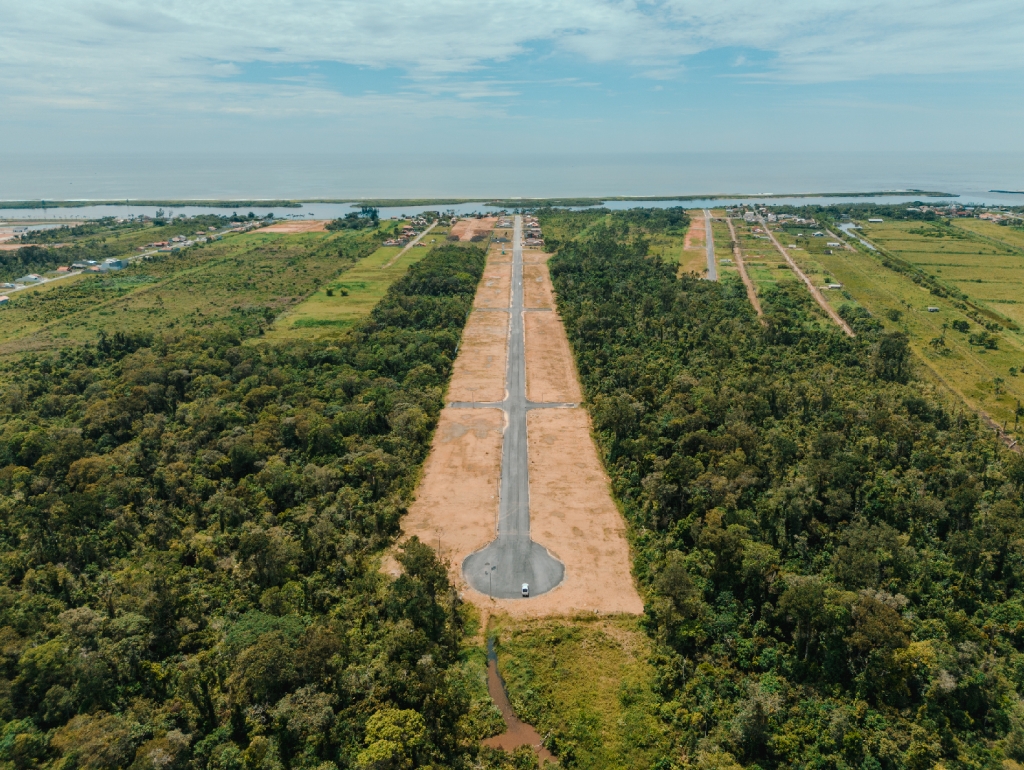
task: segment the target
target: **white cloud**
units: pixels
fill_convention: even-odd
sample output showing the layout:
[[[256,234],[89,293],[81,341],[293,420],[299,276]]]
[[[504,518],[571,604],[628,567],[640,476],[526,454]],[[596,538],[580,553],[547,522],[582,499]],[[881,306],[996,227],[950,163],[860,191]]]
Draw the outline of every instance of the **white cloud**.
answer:
[[[537,45],[593,63],[617,63],[658,80],[677,78],[689,55],[721,48],[755,49],[771,64],[759,65],[741,53],[730,58],[759,77],[798,82],[830,82],[892,76],[1018,70],[1024,67],[1024,18],[1017,0],[906,0],[896,3],[873,0],[777,0],[769,4],[759,0],[526,0],[512,5],[504,0],[292,0],[161,0],[70,0],[28,4],[18,0],[0,0],[4,42],[0,49],[0,97],[13,107],[41,104],[104,107],[146,112],[172,101],[196,110],[375,112],[384,108],[455,115],[477,114],[483,100],[514,100],[521,88],[502,79],[501,64]],[[231,79],[252,62],[291,65],[333,62],[372,68],[395,68],[408,77],[403,93],[382,97],[371,94],[340,94],[315,75],[295,74],[268,85],[245,84]]]

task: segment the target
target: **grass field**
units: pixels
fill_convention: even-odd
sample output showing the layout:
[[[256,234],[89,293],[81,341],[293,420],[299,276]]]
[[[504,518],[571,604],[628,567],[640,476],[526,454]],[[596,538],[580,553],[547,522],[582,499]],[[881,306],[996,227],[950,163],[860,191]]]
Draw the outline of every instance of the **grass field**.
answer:
[[[860,304],[889,330],[902,330],[910,336],[911,345],[927,368],[974,409],[979,409],[1012,430],[1018,401],[1024,399],[1024,377],[1013,373],[1024,371],[1024,337],[1007,328],[991,333],[978,322],[989,320],[955,299],[936,296],[904,274],[885,268],[879,257],[858,246],[855,252],[837,249],[829,256],[820,246],[792,254],[813,279],[830,277],[843,284],[843,291],[827,292],[826,297],[837,310],[842,304]],[[923,268],[947,284],[955,276],[957,288],[979,286],[973,279],[1012,282],[1024,276],[1011,266],[995,268],[992,263],[1005,264],[1015,258],[993,246],[955,238],[930,236],[919,222],[864,226],[867,237],[892,253]],[[991,300],[1007,291],[998,283],[980,285],[989,288],[986,300],[975,291],[967,291],[972,301],[1006,309]],[[985,334],[996,337],[995,348],[980,344]],[[957,331],[953,323],[967,324],[967,332]]]
[[[715,218],[712,222],[712,231],[714,239],[714,249],[720,280],[739,280],[738,270],[733,261],[732,241],[728,226],[725,222]]]
[[[490,630],[496,635],[499,667],[516,714],[536,727],[542,736],[550,734],[553,751],[565,766],[595,770],[650,768],[667,750],[668,741],[657,712],[659,700],[655,694],[656,672],[650,661],[651,644],[635,617],[580,616],[572,619],[514,620],[492,615]]]
[[[377,243],[379,236],[363,233],[278,235],[255,232],[137,263],[121,271],[83,277],[12,295],[10,304],[0,310],[0,355],[97,340],[98,333],[202,329],[229,319],[262,326],[290,306],[302,300]]]
[[[406,273],[409,267],[424,257],[433,246],[445,244],[449,228],[436,228],[420,242],[425,245],[411,248],[396,260],[403,247],[382,247],[318,288],[305,300],[279,317],[261,339],[276,341],[292,339],[320,339],[337,335],[368,314],[383,296],[394,281]]]
[[[791,270],[784,259],[765,234],[753,230],[760,229],[760,225],[748,223],[741,219],[734,219],[733,223],[748,272],[756,287],[758,296],[762,296],[765,291],[780,285],[799,285],[799,279]]]

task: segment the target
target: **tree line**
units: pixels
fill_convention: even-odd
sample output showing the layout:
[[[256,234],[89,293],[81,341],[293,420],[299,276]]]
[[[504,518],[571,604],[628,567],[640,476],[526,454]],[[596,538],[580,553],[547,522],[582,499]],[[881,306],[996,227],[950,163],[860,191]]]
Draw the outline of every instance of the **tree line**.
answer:
[[[662,718],[677,743],[663,767],[870,768],[995,767],[1024,760],[1024,527],[1022,521],[1024,466],[1020,455],[1005,449],[961,405],[942,398],[916,376],[907,340],[875,319],[863,318],[855,340],[810,320],[806,298],[781,288],[764,293],[767,327],[757,323],[740,285],[675,277],[677,266],[647,255],[646,243],[612,218],[561,245],[550,270],[606,467],[629,524],[637,575],[646,594],[645,624],[657,646]],[[546,228],[564,227],[554,212],[543,221]]]
[[[378,570],[382,551],[393,542],[429,444],[462,330],[484,265],[482,249],[446,247],[434,250],[395,283],[369,317],[344,337],[322,343],[242,344],[250,329],[223,323],[200,334],[147,334],[118,329],[92,345],[7,362],[0,378],[0,766],[16,768],[340,768],[469,767],[488,709],[462,671],[459,654],[465,616],[433,550],[413,539],[396,552],[402,575],[393,581]]]

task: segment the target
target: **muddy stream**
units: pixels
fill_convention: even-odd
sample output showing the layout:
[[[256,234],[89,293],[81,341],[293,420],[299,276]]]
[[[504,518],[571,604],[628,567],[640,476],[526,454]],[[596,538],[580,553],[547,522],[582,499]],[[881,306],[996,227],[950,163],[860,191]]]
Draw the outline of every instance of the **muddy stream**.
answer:
[[[482,744],[491,748],[501,749],[508,752],[525,745],[532,747],[538,757],[540,766],[544,767],[547,763],[557,764],[556,758],[542,744],[542,738],[534,727],[520,720],[516,715],[510,703],[504,684],[497,667],[497,658],[493,638],[489,638],[487,645],[487,683],[489,694],[501,713],[506,726],[506,731],[499,735],[483,740]]]

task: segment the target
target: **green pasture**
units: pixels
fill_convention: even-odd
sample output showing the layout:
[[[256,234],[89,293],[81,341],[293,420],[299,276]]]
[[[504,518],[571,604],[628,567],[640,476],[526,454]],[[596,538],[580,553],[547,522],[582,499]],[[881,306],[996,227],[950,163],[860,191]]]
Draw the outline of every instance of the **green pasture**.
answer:
[[[245,327],[262,327],[286,309],[298,303],[372,247],[374,236],[361,233],[280,235],[256,231],[133,264],[124,270],[55,283],[42,291],[28,291],[13,296],[9,306],[0,309],[0,327],[4,332],[0,347],[0,355],[43,349],[70,343],[92,341],[101,333],[202,329],[225,321]]]
[[[1003,226],[990,221],[977,219],[963,219],[955,221],[954,226],[986,239],[993,239],[1003,243],[1019,252],[1024,254],[1024,225],[1020,224],[1012,226]]]
[[[734,219],[733,223],[744,258],[748,274],[756,287],[758,296],[762,296],[766,290],[779,286],[789,286],[799,284],[799,278],[794,274],[785,260],[765,234],[752,232],[756,228],[760,228],[760,224],[750,224],[741,219]]]
[[[981,220],[965,219],[951,224],[920,222],[863,223],[865,237],[894,255],[911,263],[942,283],[963,293],[973,302],[1024,327],[1024,252],[1016,243],[1019,234],[1011,228],[1002,227]]]
[[[637,618],[581,615],[571,619],[539,619],[533,620],[492,617],[491,633],[495,635],[500,670],[517,716],[534,725],[542,735],[551,734],[556,754],[572,758],[572,767],[594,770],[638,770],[649,768],[670,749],[665,722],[659,718],[659,698],[656,694],[657,673],[651,663],[651,641],[644,633]]]
[[[884,267],[878,257],[859,247],[855,252],[836,249],[832,255],[821,253],[813,255],[813,262],[844,286],[842,292],[826,292],[826,298],[837,307],[846,302],[863,306],[888,329],[907,332],[912,347],[926,367],[973,407],[982,409],[1000,423],[1014,424],[1014,413],[1018,399],[1024,399],[1024,375],[1016,376],[1010,370],[1024,371],[1024,348],[1018,335],[1005,329],[997,333],[997,349],[971,343],[984,329],[951,299],[938,297],[915,283],[910,277]],[[956,331],[953,322],[968,324],[968,332]],[[809,257],[797,252],[794,256],[800,264]],[[939,308],[937,312],[928,312],[929,307]]]
[[[368,315],[390,286],[435,246],[444,244],[449,230],[445,228],[436,228],[420,242],[425,246],[412,247],[399,257],[403,247],[382,247],[318,287],[307,299],[282,314],[261,339],[272,341],[299,339],[319,339],[336,335]]]
[[[739,279],[739,272],[735,264],[731,244],[731,237],[727,223],[717,220],[712,220],[712,232],[714,240],[714,250],[720,278],[722,280],[734,278]]]

